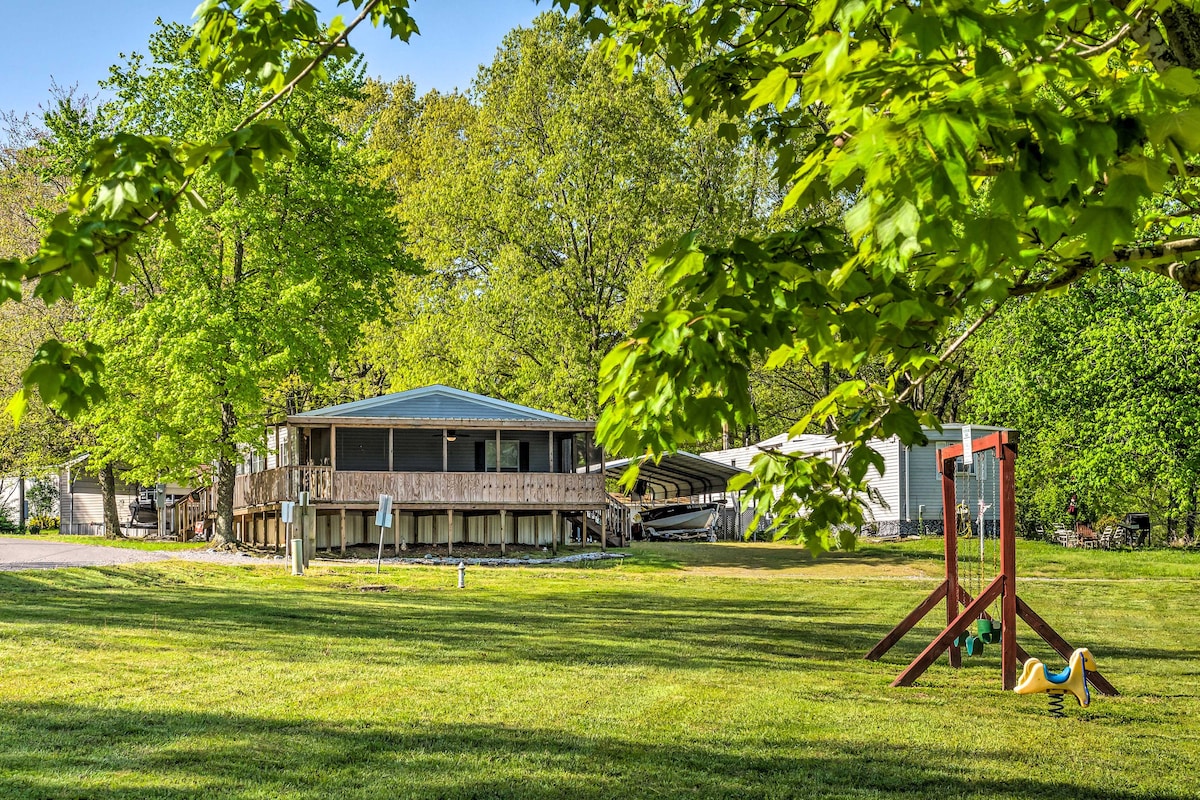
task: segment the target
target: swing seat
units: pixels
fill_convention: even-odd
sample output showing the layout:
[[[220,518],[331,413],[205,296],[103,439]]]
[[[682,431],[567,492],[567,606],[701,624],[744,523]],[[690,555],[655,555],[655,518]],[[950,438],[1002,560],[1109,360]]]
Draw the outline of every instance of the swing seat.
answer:
[[[968,655],[973,656],[981,656],[984,651],[984,644],[983,640],[973,635],[967,637],[966,642],[966,650]]]
[[[998,622],[984,618],[980,618],[977,623],[977,633],[978,637],[988,644],[995,644],[1001,642],[1001,624]]]

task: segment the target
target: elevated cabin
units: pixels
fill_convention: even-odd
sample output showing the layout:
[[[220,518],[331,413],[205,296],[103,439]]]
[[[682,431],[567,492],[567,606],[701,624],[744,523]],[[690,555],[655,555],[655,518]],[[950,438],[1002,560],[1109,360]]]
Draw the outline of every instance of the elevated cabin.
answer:
[[[373,522],[381,493],[393,497],[392,528],[383,531],[384,543],[398,550],[410,544],[447,545],[466,543],[495,545],[520,544],[556,547],[572,538],[585,539],[590,517],[594,529],[604,516],[608,502],[602,469],[587,468],[594,424],[440,385],[436,385],[292,415],[268,430],[266,456],[248,456],[238,467],[234,488],[234,513],[240,541],[283,549],[285,533],[279,519],[282,501],[296,501],[303,490],[309,493],[313,509],[308,512],[317,549],[339,549],[359,544],[379,543],[380,532]]]

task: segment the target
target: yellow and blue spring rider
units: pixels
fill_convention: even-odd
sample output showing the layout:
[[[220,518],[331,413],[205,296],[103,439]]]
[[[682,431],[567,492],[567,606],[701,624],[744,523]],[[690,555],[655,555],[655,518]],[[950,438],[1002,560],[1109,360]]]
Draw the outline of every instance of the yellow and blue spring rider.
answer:
[[[1067,667],[1056,673],[1051,673],[1044,663],[1036,658],[1031,658],[1026,661],[1020,678],[1014,691],[1019,694],[1045,693],[1049,696],[1051,716],[1063,717],[1063,703],[1065,694],[1069,693],[1075,696],[1081,707],[1087,707],[1090,702],[1090,694],[1087,681],[1087,673],[1097,671],[1096,661],[1087,648],[1079,648],[1072,653]]]

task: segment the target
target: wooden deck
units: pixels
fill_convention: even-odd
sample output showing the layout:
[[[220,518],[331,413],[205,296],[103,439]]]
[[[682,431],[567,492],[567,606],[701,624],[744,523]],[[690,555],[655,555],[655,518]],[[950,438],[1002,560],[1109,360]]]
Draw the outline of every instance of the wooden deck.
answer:
[[[236,477],[234,488],[234,508],[239,510],[267,508],[286,500],[296,500],[300,491],[310,491],[313,504],[352,507],[373,507],[381,494],[389,494],[397,508],[424,509],[599,509],[605,505],[604,474],[555,473],[389,472],[336,471],[328,467],[285,467]]]

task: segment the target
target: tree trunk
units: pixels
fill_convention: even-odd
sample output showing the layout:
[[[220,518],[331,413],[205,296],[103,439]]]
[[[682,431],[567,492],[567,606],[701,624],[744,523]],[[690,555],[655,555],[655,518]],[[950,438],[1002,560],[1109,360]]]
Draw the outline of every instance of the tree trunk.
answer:
[[[1163,10],[1160,15],[1166,35],[1166,40],[1170,47],[1170,59],[1180,65],[1193,70],[1200,67],[1200,15],[1195,11],[1176,4]],[[1155,55],[1155,49],[1151,47],[1151,55]]]
[[[115,494],[115,477],[113,468],[111,464],[106,464],[100,471],[99,476],[103,513],[105,538],[121,538],[121,532]]]
[[[232,405],[224,401],[221,405],[221,438],[220,447],[221,455],[217,463],[217,488],[216,517],[213,542],[218,546],[236,546],[234,530],[233,510],[235,470],[231,455],[233,451],[233,433],[236,427],[236,416]]]
[[[822,365],[822,371],[823,387],[825,395],[828,396],[832,391],[832,376],[830,364],[826,363]],[[836,431],[836,422],[831,416],[823,422],[825,435],[833,435]]]
[[[1185,512],[1185,534],[1186,538],[1189,542],[1194,541],[1196,528],[1197,506],[1197,485],[1193,482],[1189,487],[1187,497]]]

